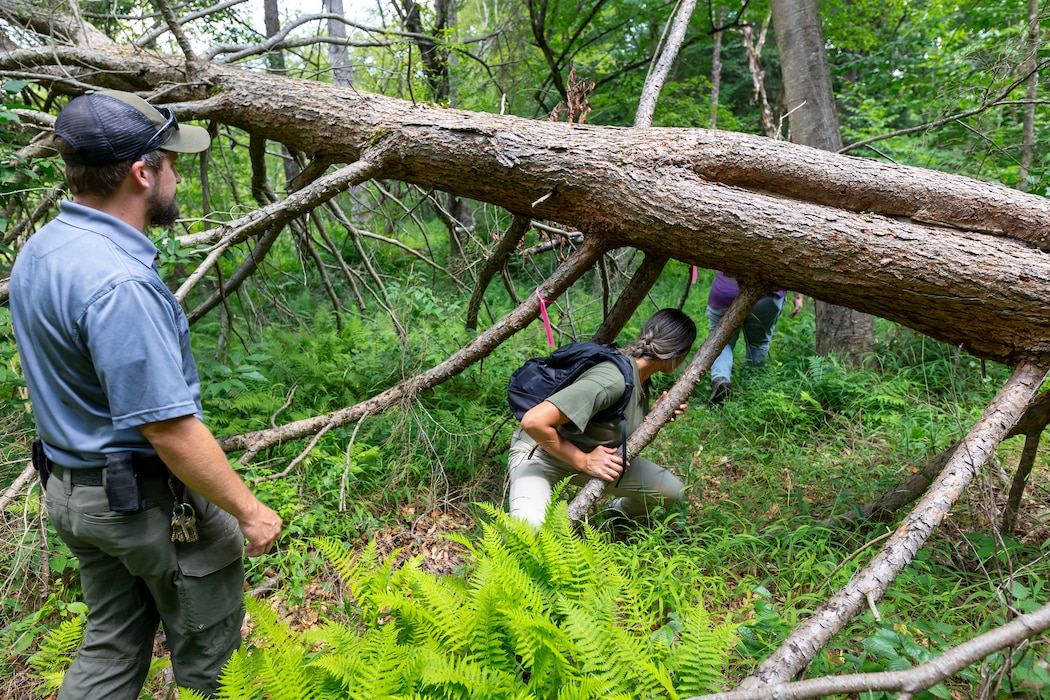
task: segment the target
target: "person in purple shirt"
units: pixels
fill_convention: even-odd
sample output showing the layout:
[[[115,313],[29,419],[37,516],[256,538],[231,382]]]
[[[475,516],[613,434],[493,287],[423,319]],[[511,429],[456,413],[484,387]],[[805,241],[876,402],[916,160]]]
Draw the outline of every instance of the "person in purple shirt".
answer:
[[[786,296],[786,291],[780,290],[765,296],[758,300],[743,323],[742,328],[746,346],[746,364],[760,366],[767,361],[771,339]],[[726,346],[713,364],[710,372],[712,389],[708,405],[718,405],[726,399],[730,392],[734,349],[740,334],[740,330],[729,339]],[[718,270],[709,293],[706,314],[713,329],[740,291],[735,279]],[[801,310],[804,296],[795,292],[793,309],[789,316],[794,317]]]

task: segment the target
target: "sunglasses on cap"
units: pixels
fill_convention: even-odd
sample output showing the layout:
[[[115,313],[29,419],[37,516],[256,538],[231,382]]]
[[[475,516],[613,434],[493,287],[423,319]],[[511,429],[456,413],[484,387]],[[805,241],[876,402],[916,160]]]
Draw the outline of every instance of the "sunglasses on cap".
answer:
[[[157,111],[167,120],[142,148],[143,155],[162,148],[164,144],[169,138],[169,132],[173,130],[177,132],[179,129],[179,125],[172,110],[166,107],[156,107]]]

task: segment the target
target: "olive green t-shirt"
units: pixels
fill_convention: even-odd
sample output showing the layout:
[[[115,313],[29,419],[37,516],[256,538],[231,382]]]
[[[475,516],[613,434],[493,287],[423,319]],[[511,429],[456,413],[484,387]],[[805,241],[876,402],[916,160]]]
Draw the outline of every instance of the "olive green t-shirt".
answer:
[[[598,412],[615,404],[624,393],[626,386],[623,375],[613,362],[605,361],[588,370],[569,386],[555,393],[547,399],[569,418],[570,422],[558,427],[559,433],[583,451],[589,452],[599,445],[614,447],[621,445],[621,428],[619,420],[595,421],[590,420]],[[632,358],[634,374],[634,390],[625,410],[627,435],[631,434],[639,425],[648,411],[648,395],[640,380],[636,363]]]

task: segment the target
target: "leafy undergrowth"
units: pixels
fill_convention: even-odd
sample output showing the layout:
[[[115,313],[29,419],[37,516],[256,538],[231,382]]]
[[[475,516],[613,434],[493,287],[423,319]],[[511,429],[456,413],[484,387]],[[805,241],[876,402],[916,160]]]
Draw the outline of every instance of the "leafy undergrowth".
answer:
[[[964,434],[1007,375],[1006,367],[990,366],[904,330],[880,326],[880,351],[875,365],[858,369],[810,354],[812,318],[782,319],[771,364],[760,373],[738,369],[728,402],[708,408],[700,389],[686,414],[665,428],[645,456],[672,467],[689,486],[686,502],[608,547],[609,557],[630,576],[634,604],[663,622],[650,633],[674,636],[679,612],[701,597],[712,620],[736,626],[739,642],[723,657],[724,687],[731,687],[755,668],[804,619],[872,558],[897,523],[856,522],[832,527],[827,524],[897,485]],[[349,558],[370,551],[396,571],[409,568],[453,586],[466,585],[476,570],[473,552],[490,517],[477,503],[503,504],[508,433],[499,382],[529,348],[497,354],[417,403],[326,434],[284,479],[260,480],[297,458],[303,445],[283,445],[259,457],[244,473],[264,499],[276,507],[287,524],[278,552],[250,561],[247,590],[271,615],[269,633],[286,628],[297,644],[337,625],[360,632],[360,605],[352,585],[333,568],[332,556],[315,546],[318,537],[345,544]],[[1013,534],[998,531],[1003,505],[1023,441],[1017,437],[1002,444],[942,526],[875,607],[858,615],[811,664],[806,676],[906,669],[1041,604],[1047,598],[1050,491],[1043,456],[1038,460]],[[84,611],[74,561],[50,531],[41,527],[35,496],[10,504],[3,514],[4,561],[0,641],[9,652],[0,664],[4,698],[40,697],[68,662]],[[208,415],[226,431],[243,428],[258,413],[294,419],[357,400],[376,389],[388,356],[342,356],[345,347],[372,342],[353,324],[338,332],[319,321],[307,344],[261,342],[221,366],[202,363],[206,382],[228,383],[209,402]],[[983,660],[920,697],[1036,697],[1050,693],[1045,637]],[[29,441],[28,413],[5,412],[5,484],[21,470]],[[165,697],[172,684],[162,644],[148,696]],[[459,341],[439,336],[430,341],[442,345]],[[337,372],[351,362],[354,372]]]

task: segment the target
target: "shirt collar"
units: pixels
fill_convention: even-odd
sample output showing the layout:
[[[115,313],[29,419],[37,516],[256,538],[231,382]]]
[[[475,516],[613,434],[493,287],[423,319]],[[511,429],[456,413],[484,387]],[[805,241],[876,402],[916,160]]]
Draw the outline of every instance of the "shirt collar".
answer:
[[[87,230],[107,238],[129,255],[147,267],[151,267],[159,251],[153,243],[145,234],[119,219],[99,210],[64,199],[60,204],[61,211],[58,218],[69,225]]]

